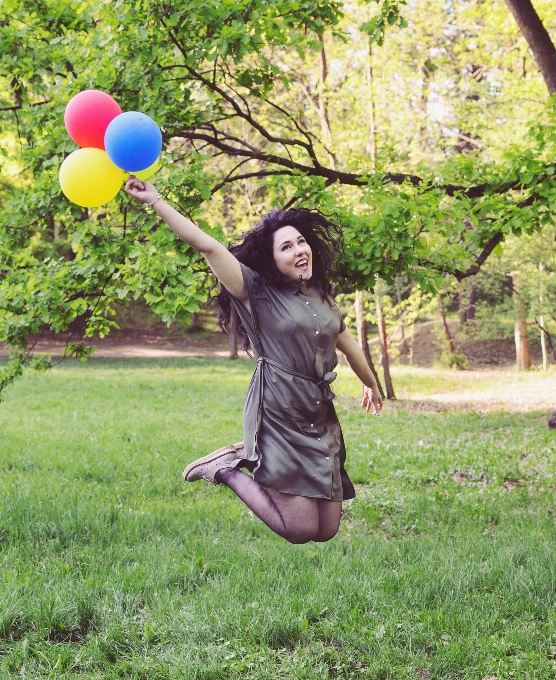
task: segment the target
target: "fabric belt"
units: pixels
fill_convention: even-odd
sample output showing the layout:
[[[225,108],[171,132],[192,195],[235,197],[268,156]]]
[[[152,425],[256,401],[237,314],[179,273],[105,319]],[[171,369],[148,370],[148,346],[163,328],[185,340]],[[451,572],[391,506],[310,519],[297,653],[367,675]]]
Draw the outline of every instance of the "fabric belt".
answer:
[[[335,395],[330,388],[330,384],[336,379],[337,373],[332,371],[325,374],[321,380],[307,375],[264,356],[259,356],[257,359],[257,363],[263,364],[264,363],[268,364],[288,374],[311,382],[318,385],[323,390],[323,401],[332,401],[335,397]]]

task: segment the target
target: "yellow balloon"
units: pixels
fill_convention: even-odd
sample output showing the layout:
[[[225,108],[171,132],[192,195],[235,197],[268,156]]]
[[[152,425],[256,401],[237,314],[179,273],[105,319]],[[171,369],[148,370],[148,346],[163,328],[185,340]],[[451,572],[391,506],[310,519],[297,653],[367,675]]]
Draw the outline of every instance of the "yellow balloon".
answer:
[[[160,158],[157,158],[155,162],[150,166],[144,170],[132,173],[136,177],[141,180],[146,181],[148,180],[160,169],[161,165]]]
[[[106,204],[115,197],[121,188],[124,177],[123,171],[113,164],[104,150],[93,148],[81,148],[70,154],[63,162],[60,168],[59,179],[62,190],[66,197],[72,202],[83,207],[93,208]]]

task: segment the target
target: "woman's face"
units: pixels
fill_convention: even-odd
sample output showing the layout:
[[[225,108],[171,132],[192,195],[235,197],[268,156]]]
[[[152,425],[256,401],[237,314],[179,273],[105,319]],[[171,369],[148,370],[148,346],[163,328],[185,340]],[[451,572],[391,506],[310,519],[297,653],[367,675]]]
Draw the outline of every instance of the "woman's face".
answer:
[[[310,279],[312,275],[312,252],[309,245],[297,229],[291,226],[286,226],[279,229],[274,233],[273,248],[273,254],[275,263],[278,269],[285,277],[288,281],[301,283]]]

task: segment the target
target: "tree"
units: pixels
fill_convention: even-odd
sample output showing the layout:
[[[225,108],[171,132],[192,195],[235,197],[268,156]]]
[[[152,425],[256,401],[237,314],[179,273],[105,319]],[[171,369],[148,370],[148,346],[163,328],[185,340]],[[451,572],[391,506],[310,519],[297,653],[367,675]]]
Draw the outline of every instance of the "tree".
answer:
[[[533,6],[530,0],[505,0],[529,46],[544,78],[549,94],[554,94],[556,90],[556,49],[546,29]]]
[[[505,0],[529,45],[545,81],[549,94],[553,95],[556,91],[556,48],[552,42],[548,33],[537,13],[529,0]],[[520,292],[521,287],[515,274],[513,278],[515,318],[516,364],[518,370],[527,370],[531,365],[525,308]],[[543,365],[546,371],[547,360],[545,343],[547,335],[550,338],[544,322],[544,316],[542,308],[539,319],[541,332],[543,355]],[[542,261],[539,269],[542,273]]]
[[[526,104],[510,121],[518,121],[515,147],[509,144],[507,131],[491,132],[487,120],[501,101],[495,92],[480,98],[489,115],[474,107],[475,87],[486,88],[464,64],[472,41],[482,40],[481,59],[494,66],[493,47],[504,33],[479,2],[472,7],[488,30],[460,30],[458,23],[473,22],[457,6],[431,13],[430,4],[400,8],[397,3],[382,3],[369,13],[370,4],[361,0],[344,9],[339,2],[310,0],[231,0],[227,3],[141,0],[129,3],[29,2],[5,0],[5,20],[0,24],[1,125],[17,142],[3,162],[8,194],[0,213],[0,339],[15,349],[7,381],[33,358],[33,339],[46,327],[67,333],[69,353],[85,356],[89,350],[81,339],[111,331],[113,301],[141,296],[169,323],[176,314],[195,312],[208,295],[211,278],[202,260],[159,224],[149,212],[131,204],[123,194],[103,209],[86,213],[64,201],[57,184],[57,171],[62,158],[74,148],[62,127],[63,108],[72,95],[88,86],[104,89],[116,97],[124,109],[143,110],[162,124],[165,144],[164,167],[157,182],[164,194],[224,242],[243,228],[263,209],[300,201],[336,215],[348,245],[345,261],[337,263],[337,277],[358,289],[372,289],[376,276],[389,283],[401,272],[427,289],[435,289],[446,272],[461,280],[476,273],[507,234],[538,230],[550,222],[556,199],[552,158],[556,149],[555,105]],[[379,143],[376,158],[370,157],[366,136],[359,132],[369,124],[364,67],[370,59],[381,65],[372,71],[377,92],[374,125]],[[375,74],[398,68],[409,86],[397,97],[395,114],[389,120],[384,78]],[[430,113],[434,95],[442,98],[450,133]],[[453,151],[465,133],[469,139],[481,138],[481,147],[464,154]],[[504,64],[512,97],[519,78]],[[390,46],[409,44],[395,60]],[[527,86],[536,93],[534,77]],[[7,168],[15,163],[18,175]]]
[[[363,291],[355,291],[355,305],[356,321],[358,342],[361,347],[368,365],[375,378],[381,397],[384,398],[385,394],[379,377],[375,367],[369,350],[367,324],[365,309],[365,301]]]

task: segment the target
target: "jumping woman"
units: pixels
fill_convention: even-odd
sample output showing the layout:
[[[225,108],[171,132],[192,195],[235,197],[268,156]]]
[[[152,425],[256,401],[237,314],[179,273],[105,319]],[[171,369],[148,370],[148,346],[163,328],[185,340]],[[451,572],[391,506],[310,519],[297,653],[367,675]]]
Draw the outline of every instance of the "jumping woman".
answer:
[[[234,325],[247,348],[252,347],[257,363],[245,400],[243,428],[244,442],[222,448],[188,465],[183,478],[190,483],[199,480],[226,485],[273,531],[291,543],[299,544],[311,541],[328,541],[336,535],[340,524],[342,501],[355,497],[354,488],[344,468],[346,453],[341,429],[332,401],[334,395],[329,386],[335,378],[336,349],[340,350],[364,386],[362,407],[378,416],[382,405],[380,394],[362,351],[343,321],[340,312],[329,295],[330,289],[329,276],[333,257],[339,255],[340,232],[320,212],[303,209],[278,210],[263,217],[259,225],[244,235],[240,244],[227,249],[166,203],[152,184],[130,177],[126,185],[126,192],[142,203],[148,204],[181,239],[204,256],[222,286],[219,295],[219,324],[228,329]],[[240,467],[246,468],[252,475],[241,472]]]

